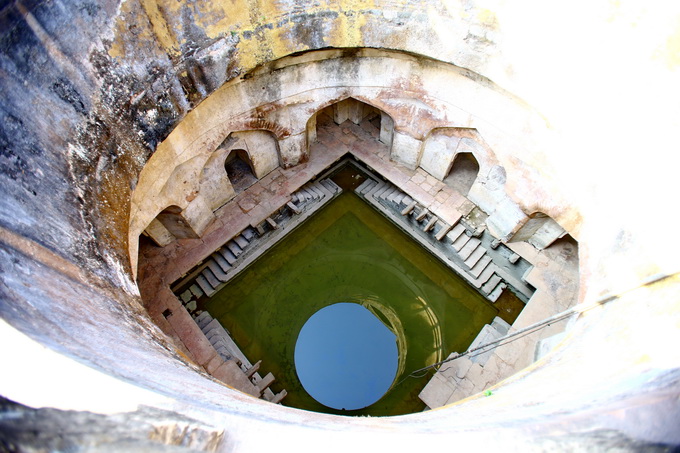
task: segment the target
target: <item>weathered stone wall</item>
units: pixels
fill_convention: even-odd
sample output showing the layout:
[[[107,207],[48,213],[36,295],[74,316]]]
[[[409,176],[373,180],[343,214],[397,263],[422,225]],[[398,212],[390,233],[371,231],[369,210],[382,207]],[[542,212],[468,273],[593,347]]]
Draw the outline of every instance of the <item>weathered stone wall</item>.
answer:
[[[423,152],[423,141],[433,129],[448,127],[476,129],[467,133],[464,146],[474,146],[484,166],[476,192],[485,192],[485,183],[493,165],[502,165],[507,175],[530,172],[525,161],[533,162],[540,159],[538,145],[532,142],[533,130],[539,136],[545,134],[546,124],[533,110],[497,88],[471,80],[458,67],[398,53],[367,50],[325,51],[288,58],[274,63],[255,72],[244,80],[238,79],[223,86],[193,110],[161,144],[140,175],[140,181],[133,196],[130,235],[130,254],[134,268],[136,260],[135,238],[161,210],[170,205],[185,206],[199,191],[200,171],[219,144],[233,131],[246,127],[267,129],[278,138],[282,165],[288,168],[306,160],[305,134],[310,117],[326,106],[350,97],[374,106],[385,112],[393,119],[395,132],[392,144],[392,158],[413,169],[420,164]],[[577,207],[547,182],[541,180],[540,173],[520,181],[531,199],[521,201],[522,205],[539,206],[577,235],[580,217]],[[482,205],[496,219],[498,237],[508,237],[525,216],[520,208],[514,207],[515,217],[509,218],[506,212],[494,214],[500,202],[506,201],[511,207],[515,204],[501,184],[495,195],[485,196],[495,202]],[[299,145],[287,148],[285,144],[297,136]],[[475,139],[484,143],[475,145]]]
[[[301,451],[329,444],[344,450],[363,447],[367,438],[394,449],[439,448],[446,442],[522,442],[530,446],[540,430],[546,446],[566,430],[582,433],[604,428],[652,442],[670,435],[663,420],[641,427],[639,422],[660,413],[676,427],[679,354],[672,346],[678,330],[677,279],[651,280],[678,271],[677,255],[658,226],[675,224],[668,194],[674,194],[674,144],[678,143],[678,6],[627,7],[614,2],[583,2],[560,9],[537,2],[529,7],[501,2],[346,1],[314,4],[245,0],[205,2],[56,0],[12,2],[0,10],[0,256],[0,314],[9,323],[49,347],[108,374],[173,397],[185,411],[220,420],[231,449],[277,448],[292,436]],[[307,120],[321,107],[349,95],[387,111],[395,121],[395,159],[415,166],[418,143],[435,127],[476,127],[508,173],[488,175],[489,185],[505,180],[506,204],[500,226],[537,211],[547,213],[580,239],[583,300],[627,293],[582,325],[560,354],[508,382],[493,398],[475,400],[447,410],[392,420],[342,420],[265,405],[231,391],[198,373],[147,319],[132,280],[137,236],[170,201],[185,209],[196,197],[174,188],[183,172],[194,185],[209,155],[231,131],[268,129],[278,138],[281,163],[289,166],[304,158]],[[296,111],[275,106],[277,100],[299,96],[295,88],[306,84],[325,92],[304,101]],[[276,65],[292,61],[309,68],[344,62],[343,74],[308,73]],[[298,52],[342,47],[341,58],[316,62],[317,51],[282,60]],[[398,57],[363,65],[367,47]],[[504,90],[515,93],[549,116],[547,122]],[[228,105],[213,105],[223,91],[236,94]],[[420,120],[433,113],[428,123],[411,124],[404,118],[420,112]],[[317,86],[311,75],[347,84]],[[230,121],[209,132],[201,128],[221,118]],[[347,83],[375,78],[376,90],[365,85]],[[277,82],[257,87],[255,82],[280,78]],[[421,97],[423,105],[399,101]],[[262,105],[277,107],[252,115]]]

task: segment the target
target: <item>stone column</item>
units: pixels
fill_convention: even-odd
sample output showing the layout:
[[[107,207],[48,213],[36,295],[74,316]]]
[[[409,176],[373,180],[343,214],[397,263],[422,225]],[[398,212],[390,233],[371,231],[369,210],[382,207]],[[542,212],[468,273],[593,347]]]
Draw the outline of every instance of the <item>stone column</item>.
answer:
[[[149,225],[145,230],[146,233],[158,246],[163,247],[171,243],[176,239],[174,235],[161,223],[158,219],[154,218]]]
[[[412,170],[416,169],[419,163],[419,159],[422,146],[422,141],[395,130],[391,150],[391,159],[406,166],[408,168]]]

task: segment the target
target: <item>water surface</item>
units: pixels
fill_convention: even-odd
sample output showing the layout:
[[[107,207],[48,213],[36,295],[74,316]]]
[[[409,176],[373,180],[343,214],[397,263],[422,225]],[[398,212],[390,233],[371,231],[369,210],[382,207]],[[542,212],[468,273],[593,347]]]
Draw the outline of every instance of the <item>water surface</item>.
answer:
[[[311,316],[303,326],[298,337],[295,348],[295,366],[297,374],[304,388],[315,400],[328,407],[343,410],[353,410],[365,408],[376,402],[388,391],[394,380],[398,369],[399,357],[396,335],[379,319],[367,309],[357,303],[338,303],[323,308]]]
[[[236,342],[253,363],[262,359],[261,373],[272,372],[276,378],[273,390],[287,389],[288,395],[282,404],[314,411],[355,415],[395,415],[421,411],[425,405],[416,397],[429,378],[403,379],[409,372],[445,358],[450,352],[466,350],[482,327],[496,316],[498,310],[459,277],[354,194],[347,191],[289,235],[208,301],[206,307],[232,334]],[[304,324],[314,313],[327,306],[343,302],[360,304],[382,321],[395,335],[399,352],[396,381],[384,397],[367,408],[351,411],[336,410],[321,404],[306,392],[297,375],[294,358],[296,340]]]

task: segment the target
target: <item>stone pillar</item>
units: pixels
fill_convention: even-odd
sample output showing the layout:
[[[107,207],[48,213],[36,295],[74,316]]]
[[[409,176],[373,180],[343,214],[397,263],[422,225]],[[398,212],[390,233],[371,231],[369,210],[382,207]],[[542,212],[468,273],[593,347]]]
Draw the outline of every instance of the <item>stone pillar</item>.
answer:
[[[394,122],[392,118],[387,114],[381,111],[381,117],[380,126],[381,124],[379,141],[391,147],[393,142],[394,130]]]
[[[225,204],[235,196],[235,192],[232,185],[229,180],[225,168],[225,160],[229,150],[219,149],[210,156],[201,173],[200,180],[200,191],[205,201],[213,212]]]
[[[310,151],[309,149],[313,143],[317,141],[317,119],[318,111],[308,120],[306,127],[306,131],[307,137],[306,136],[307,150],[307,154],[308,156]]]
[[[154,218],[149,225],[145,230],[146,233],[158,246],[163,247],[173,242],[176,238],[158,219]]]
[[[422,141],[400,132],[395,131],[391,150],[391,159],[401,164],[414,171],[418,166],[421,148],[422,148]]]
[[[235,132],[231,134],[237,138],[243,140],[247,152],[255,175],[259,180],[279,166],[279,155],[277,145],[277,141],[273,134],[267,131],[257,130],[249,131]]]
[[[348,108],[348,116],[350,121],[357,125],[359,125],[363,119],[364,115],[364,110],[365,104],[362,103],[354,99],[348,99],[349,103]]]
[[[283,139],[279,140],[279,148],[281,156],[281,163],[283,168],[289,168],[305,161],[308,159],[308,151],[307,134],[305,130],[304,132],[294,135],[292,135]]]
[[[456,153],[456,149],[460,142],[460,138],[443,135],[429,135],[423,144],[423,151],[420,163],[420,167],[439,180],[444,180],[447,176],[451,168]]]
[[[333,118],[335,123],[339,125],[345,121],[349,119],[349,115],[350,99],[346,99],[333,105]]]
[[[539,250],[543,250],[567,232],[556,222],[551,218],[545,214],[538,212],[531,215],[510,239],[510,242],[516,242],[527,241]]]
[[[504,198],[498,203],[495,210],[488,218],[486,223],[490,233],[501,240],[506,241],[513,236],[513,235],[527,219],[527,217],[517,204],[508,198]]]
[[[187,206],[182,212],[181,214],[184,220],[187,224],[195,233],[200,238],[207,228],[215,219],[213,212],[203,196],[199,193]]]

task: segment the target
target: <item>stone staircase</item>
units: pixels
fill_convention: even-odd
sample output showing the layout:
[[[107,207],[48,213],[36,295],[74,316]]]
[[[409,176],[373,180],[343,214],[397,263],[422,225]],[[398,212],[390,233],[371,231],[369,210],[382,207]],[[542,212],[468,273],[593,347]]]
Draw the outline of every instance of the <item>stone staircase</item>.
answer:
[[[244,374],[252,383],[260,394],[260,398],[276,404],[281,402],[288,392],[285,389],[276,394],[268,387],[276,380],[271,372],[263,377],[258,373],[261,363],[261,361],[252,364],[235,343],[226,329],[205,310],[193,318],[203,333],[215,349],[222,360],[235,362],[240,368]]]
[[[203,296],[211,297],[242,270],[276,242],[284,236],[283,230],[288,231],[339,194],[343,190],[328,178],[308,183],[292,194],[290,201],[276,212],[271,214],[262,222],[248,227],[232,238],[208,257],[205,261],[176,287],[185,289],[178,295],[189,312],[196,310],[196,300]]]
[[[507,335],[511,327],[508,323],[499,317],[495,317],[491,324],[484,325],[477,336],[473,341],[467,350],[471,350],[483,345],[499,339]],[[479,363],[483,367],[494,352],[494,347],[489,347],[488,350],[481,350],[470,354],[469,358],[472,362]]]
[[[474,352],[467,356],[459,357],[442,365],[419,394],[419,398],[431,409],[437,408],[457,401],[485,390],[489,386],[496,384],[501,378],[498,367],[490,365],[485,366],[496,350],[493,346],[488,349]],[[497,316],[490,324],[485,325],[468,349],[470,350],[498,339],[506,335],[511,326]],[[455,352],[450,354],[448,358],[452,358],[459,355]]]
[[[368,177],[354,192],[363,197],[427,248],[466,280],[491,302],[495,302],[510,283],[514,289],[529,299],[533,293],[533,288],[519,278],[515,278],[505,268],[514,264],[498,254],[492,253],[480,238],[482,231],[472,231],[462,221],[449,225],[391,183]]]

